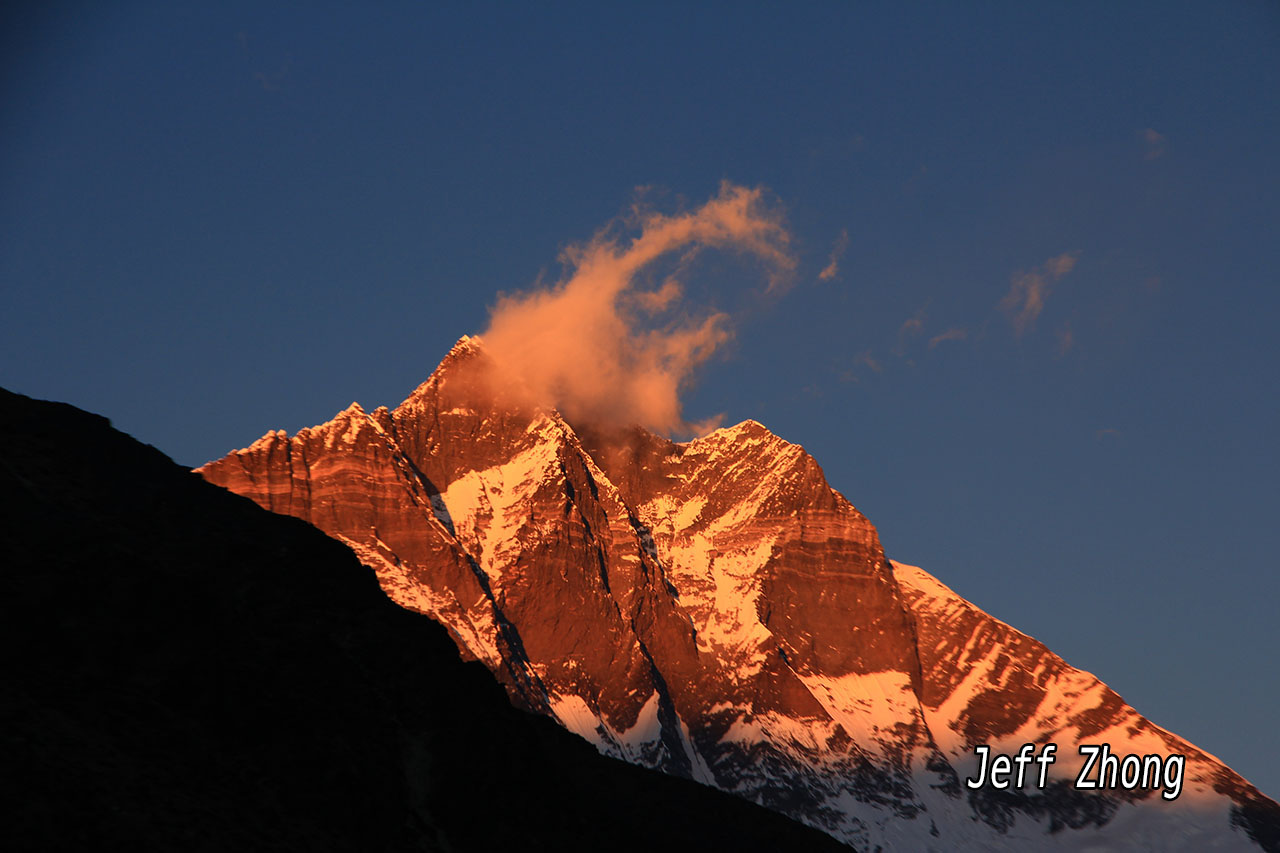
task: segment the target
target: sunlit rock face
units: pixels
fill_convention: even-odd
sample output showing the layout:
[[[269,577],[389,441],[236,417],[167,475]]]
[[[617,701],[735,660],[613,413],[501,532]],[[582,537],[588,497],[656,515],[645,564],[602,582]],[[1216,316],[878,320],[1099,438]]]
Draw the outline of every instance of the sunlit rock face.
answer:
[[[642,430],[569,425],[557,412],[520,401],[500,385],[479,341],[463,338],[424,384],[394,410],[349,408],[327,423],[289,436],[279,431],[198,470],[203,476],[272,510],[303,518],[347,544],[375,571],[389,597],[446,625],[462,655],[486,663],[517,704],[552,716],[607,754],[714,785],[788,814],[860,849],[944,850],[1108,847],[1122,849],[1253,849],[1280,834],[1280,808],[1215,759],[1148,722],[1093,676],[1072,668],[1040,644],[984,613],[922,571],[888,561],[872,523],[829,486],[813,457],[752,420],[679,444]],[[1167,802],[1156,789],[1085,791],[1072,786],[1080,766],[1079,744],[1100,742],[1118,753],[1185,753],[1188,763],[1179,799]],[[978,743],[1012,754],[1024,743],[1058,743],[1058,757],[1043,788],[969,790]]]

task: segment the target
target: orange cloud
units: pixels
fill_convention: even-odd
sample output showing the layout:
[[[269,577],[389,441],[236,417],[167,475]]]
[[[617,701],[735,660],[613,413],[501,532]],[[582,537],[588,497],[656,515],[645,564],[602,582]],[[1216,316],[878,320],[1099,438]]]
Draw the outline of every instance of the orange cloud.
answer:
[[[923,330],[923,326],[925,315],[925,307],[922,307],[912,316],[903,322],[898,333],[899,340],[909,336],[919,335]]]
[[[836,240],[829,258],[829,263],[818,275],[819,281],[827,281],[837,276],[839,271],[838,262],[846,250],[849,242],[849,237],[847,229],[842,229],[840,236]]]
[[[1021,336],[1032,327],[1042,311],[1053,285],[1072,270],[1079,256],[1079,252],[1067,252],[1046,261],[1040,268],[1027,272],[1019,271],[1012,276],[1011,289],[999,303],[999,308],[1008,315],[1017,335]]]
[[[967,330],[959,327],[953,327],[933,337],[929,340],[928,347],[931,350],[940,344],[949,341],[959,341],[967,339]]]
[[[701,249],[731,250],[751,255],[763,262],[770,291],[785,286],[796,264],[789,250],[790,236],[777,210],[766,208],[761,191],[725,183],[716,196],[696,211],[670,216],[652,212],[637,214],[639,234],[627,243],[606,228],[585,245],[569,247],[563,254],[567,275],[552,287],[499,297],[482,338],[485,349],[505,375],[536,402],[556,407],[571,420],[604,423],[638,424],[668,434],[698,432],[711,424],[689,424],[683,417],[679,395],[696,368],[731,337],[728,314],[688,308],[681,283],[669,277],[658,290],[642,290],[643,274],[656,260],[678,252],[685,263]]]
[[[869,350],[859,353],[854,360],[854,364],[864,366],[878,374],[883,372],[883,366],[880,361],[874,358]]]
[[[640,310],[649,314],[658,314],[665,310],[680,299],[683,295],[683,289],[679,282],[673,278],[667,280],[658,291],[650,291],[634,292],[630,294],[630,302]]]

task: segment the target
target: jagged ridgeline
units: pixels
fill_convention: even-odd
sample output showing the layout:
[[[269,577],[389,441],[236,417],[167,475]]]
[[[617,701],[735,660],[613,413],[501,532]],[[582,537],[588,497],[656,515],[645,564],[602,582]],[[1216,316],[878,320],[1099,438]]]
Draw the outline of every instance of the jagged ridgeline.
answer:
[[[277,431],[198,470],[206,478],[275,511],[304,519],[350,546],[396,602],[444,624],[464,657],[484,662],[519,706],[551,716],[604,753],[728,791],[805,822],[858,849],[1003,850],[1101,845],[1124,849],[1189,850],[1275,846],[1280,808],[1218,760],[1146,720],[1094,676],[1071,667],[1038,642],[979,610],[922,570],[890,562],[871,523],[826,481],[819,465],[804,451],[751,420],[681,444],[644,431],[569,424],[556,412],[505,395],[479,340],[463,338],[428,379],[394,410],[350,407],[329,422],[291,436]],[[1078,746],[1102,743],[1121,754],[1186,756],[1174,800],[1158,786],[1085,791],[1073,784],[1083,765]],[[1042,786],[971,789],[965,782],[978,772],[975,744],[1011,755],[1026,743],[1052,743],[1059,753]]]

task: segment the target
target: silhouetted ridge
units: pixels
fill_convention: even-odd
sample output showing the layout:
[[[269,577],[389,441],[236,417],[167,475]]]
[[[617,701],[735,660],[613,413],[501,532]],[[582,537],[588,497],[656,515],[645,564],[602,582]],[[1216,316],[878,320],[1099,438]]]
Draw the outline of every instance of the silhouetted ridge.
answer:
[[[5,557],[0,586],[5,622],[18,638],[4,646],[3,714],[7,850],[474,850],[739,849],[760,851],[843,849],[822,834],[719,792],[606,758],[550,720],[513,709],[485,667],[463,661],[439,624],[389,602],[374,575],[345,548],[302,521],[273,514],[208,483],[84,411],[0,391],[0,487],[9,498],[0,525]]]

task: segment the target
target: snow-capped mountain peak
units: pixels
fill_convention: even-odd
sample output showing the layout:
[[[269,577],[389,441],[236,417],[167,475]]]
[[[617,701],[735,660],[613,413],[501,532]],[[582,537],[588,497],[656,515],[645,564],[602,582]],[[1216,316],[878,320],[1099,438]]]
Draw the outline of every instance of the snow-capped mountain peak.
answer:
[[[1255,847],[1280,833],[1280,808],[1213,757],[1147,721],[1097,679],[1068,665],[1038,642],[982,612],[922,570],[888,561],[873,525],[828,483],[814,458],[751,419],[680,444],[642,430],[574,424],[506,389],[478,339],[463,337],[424,383],[394,410],[349,407],[331,421],[290,437],[279,431],[198,470],[202,475],[275,511],[304,518],[347,544],[375,571],[390,597],[445,624],[464,656],[485,662],[518,705],[552,716],[608,754],[732,791],[825,831],[859,849],[1024,849],[1027,845],[1165,850]],[[1120,754],[1186,756],[1178,798],[1163,797],[1157,784],[1132,789],[1083,789],[1072,784],[1087,757],[1079,748],[1101,742]],[[1027,744],[1057,744],[1058,758],[1041,785],[968,787],[981,768],[977,746],[1011,755]]]

